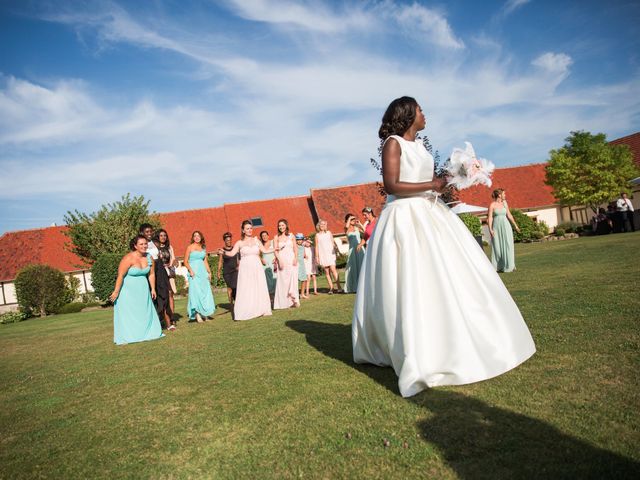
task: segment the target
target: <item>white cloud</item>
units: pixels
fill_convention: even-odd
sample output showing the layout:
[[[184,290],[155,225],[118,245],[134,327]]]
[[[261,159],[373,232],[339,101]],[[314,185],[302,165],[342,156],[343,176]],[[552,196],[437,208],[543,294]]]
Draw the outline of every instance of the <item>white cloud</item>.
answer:
[[[567,72],[573,61],[568,54],[548,52],[541,55],[532,61],[532,64],[545,70],[551,73],[559,73],[563,74]]]
[[[451,27],[444,15],[433,9],[427,8],[417,3],[407,6],[395,6],[392,4],[390,9],[401,27],[413,37],[419,40],[441,47],[452,49],[460,49],[464,48],[464,42],[455,36]]]

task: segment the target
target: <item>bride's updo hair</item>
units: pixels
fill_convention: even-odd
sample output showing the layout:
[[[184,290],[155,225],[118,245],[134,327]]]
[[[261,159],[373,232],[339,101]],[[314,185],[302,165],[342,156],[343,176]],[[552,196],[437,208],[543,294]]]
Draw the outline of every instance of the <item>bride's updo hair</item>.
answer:
[[[413,97],[403,96],[392,101],[388,107],[382,119],[382,123],[379,129],[379,138],[383,140],[392,135],[397,135],[402,136],[414,122],[416,115],[416,109],[419,105]]]

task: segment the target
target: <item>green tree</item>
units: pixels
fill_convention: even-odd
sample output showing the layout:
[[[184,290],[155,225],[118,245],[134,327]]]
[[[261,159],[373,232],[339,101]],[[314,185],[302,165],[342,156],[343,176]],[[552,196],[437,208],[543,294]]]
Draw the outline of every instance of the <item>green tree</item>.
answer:
[[[68,285],[64,274],[60,271],[47,265],[34,264],[27,266],[20,270],[15,279],[15,286],[18,303],[22,311],[29,315],[37,314],[41,316],[56,312],[61,306],[65,304],[68,296]]]
[[[122,255],[111,253],[99,254],[97,259],[93,264],[91,268],[91,281],[96,297],[103,301],[107,301],[110,294],[114,291],[119,265]]]
[[[76,210],[67,212],[64,219],[68,228],[66,234],[71,240],[70,250],[89,264],[94,263],[100,254],[110,253],[124,255],[129,249],[129,241],[138,233],[139,225],[143,223],[149,223],[158,229],[160,225],[159,216],[155,213],[149,213],[149,201],[145,201],[144,196],[132,197],[128,193],[119,201],[104,205],[96,212],[88,214]]]
[[[623,191],[629,191],[629,181],[639,175],[638,169],[633,161],[633,156],[627,145],[611,145],[606,140],[606,135],[601,133],[594,135],[588,132],[576,131],[565,139],[565,145],[559,149],[550,151],[550,158],[546,167],[546,183],[553,188],[555,197],[564,205],[588,205],[595,213],[600,205],[610,201],[615,198]]]

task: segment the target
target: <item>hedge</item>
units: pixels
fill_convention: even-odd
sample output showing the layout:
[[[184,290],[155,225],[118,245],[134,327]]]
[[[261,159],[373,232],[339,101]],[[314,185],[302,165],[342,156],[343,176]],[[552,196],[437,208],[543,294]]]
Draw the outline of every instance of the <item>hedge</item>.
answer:
[[[15,279],[15,286],[18,303],[22,311],[28,315],[32,315],[37,314],[41,316],[56,312],[60,307],[66,303],[70,295],[68,283],[64,275],[61,271],[46,265],[35,264],[27,266],[20,270]]]
[[[118,267],[123,255],[118,254],[107,254],[100,255],[94,263],[91,269],[91,279],[95,295],[99,299],[103,301],[107,301],[109,297],[114,290],[118,272]]]

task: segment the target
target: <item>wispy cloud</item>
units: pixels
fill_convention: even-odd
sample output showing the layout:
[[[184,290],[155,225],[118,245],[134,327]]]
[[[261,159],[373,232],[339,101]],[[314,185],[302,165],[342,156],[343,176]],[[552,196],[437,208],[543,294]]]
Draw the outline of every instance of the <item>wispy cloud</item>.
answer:
[[[577,59],[550,47],[531,57],[518,58],[497,39],[482,33],[469,38],[457,33],[445,11],[397,1],[338,3],[261,0],[216,2],[246,29],[226,30],[224,19],[212,26],[165,16],[161,9],[140,13],[111,2],[66,5],[39,15],[47,21],[62,24],[91,39],[109,56],[111,46],[127,46],[140,55],[165,51],[189,61],[170,74],[185,80],[174,88],[195,91],[190,101],[158,102],[159,95],[134,97],[126,104],[114,104],[104,86],[77,79],[27,79],[8,75],[0,78],[0,198],[11,201],[37,195],[47,198],[81,195],[97,201],[112,200],[127,191],[151,196],[158,211],[212,205],[224,202],[305,193],[309,188],[372,180],[377,176],[366,160],[376,154],[378,122],[388,101],[405,93],[417,97],[428,115],[427,135],[444,154],[465,139],[492,150],[482,153],[500,166],[545,160],[548,150],[562,140],[572,128],[622,132],[640,116],[640,82],[637,77],[604,84],[583,81],[568,88]],[[268,42],[243,34],[258,21],[268,34]],[[527,3],[510,1],[502,9],[510,14]],[[171,193],[156,198],[157,190]],[[293,55],[281,56],[283,48]]]
[[[500,9],[493,19],[495,21],[500,21],[505,19],[514,12],[522,7],[527,4],[531,2],[531,0],[507,0]]]

